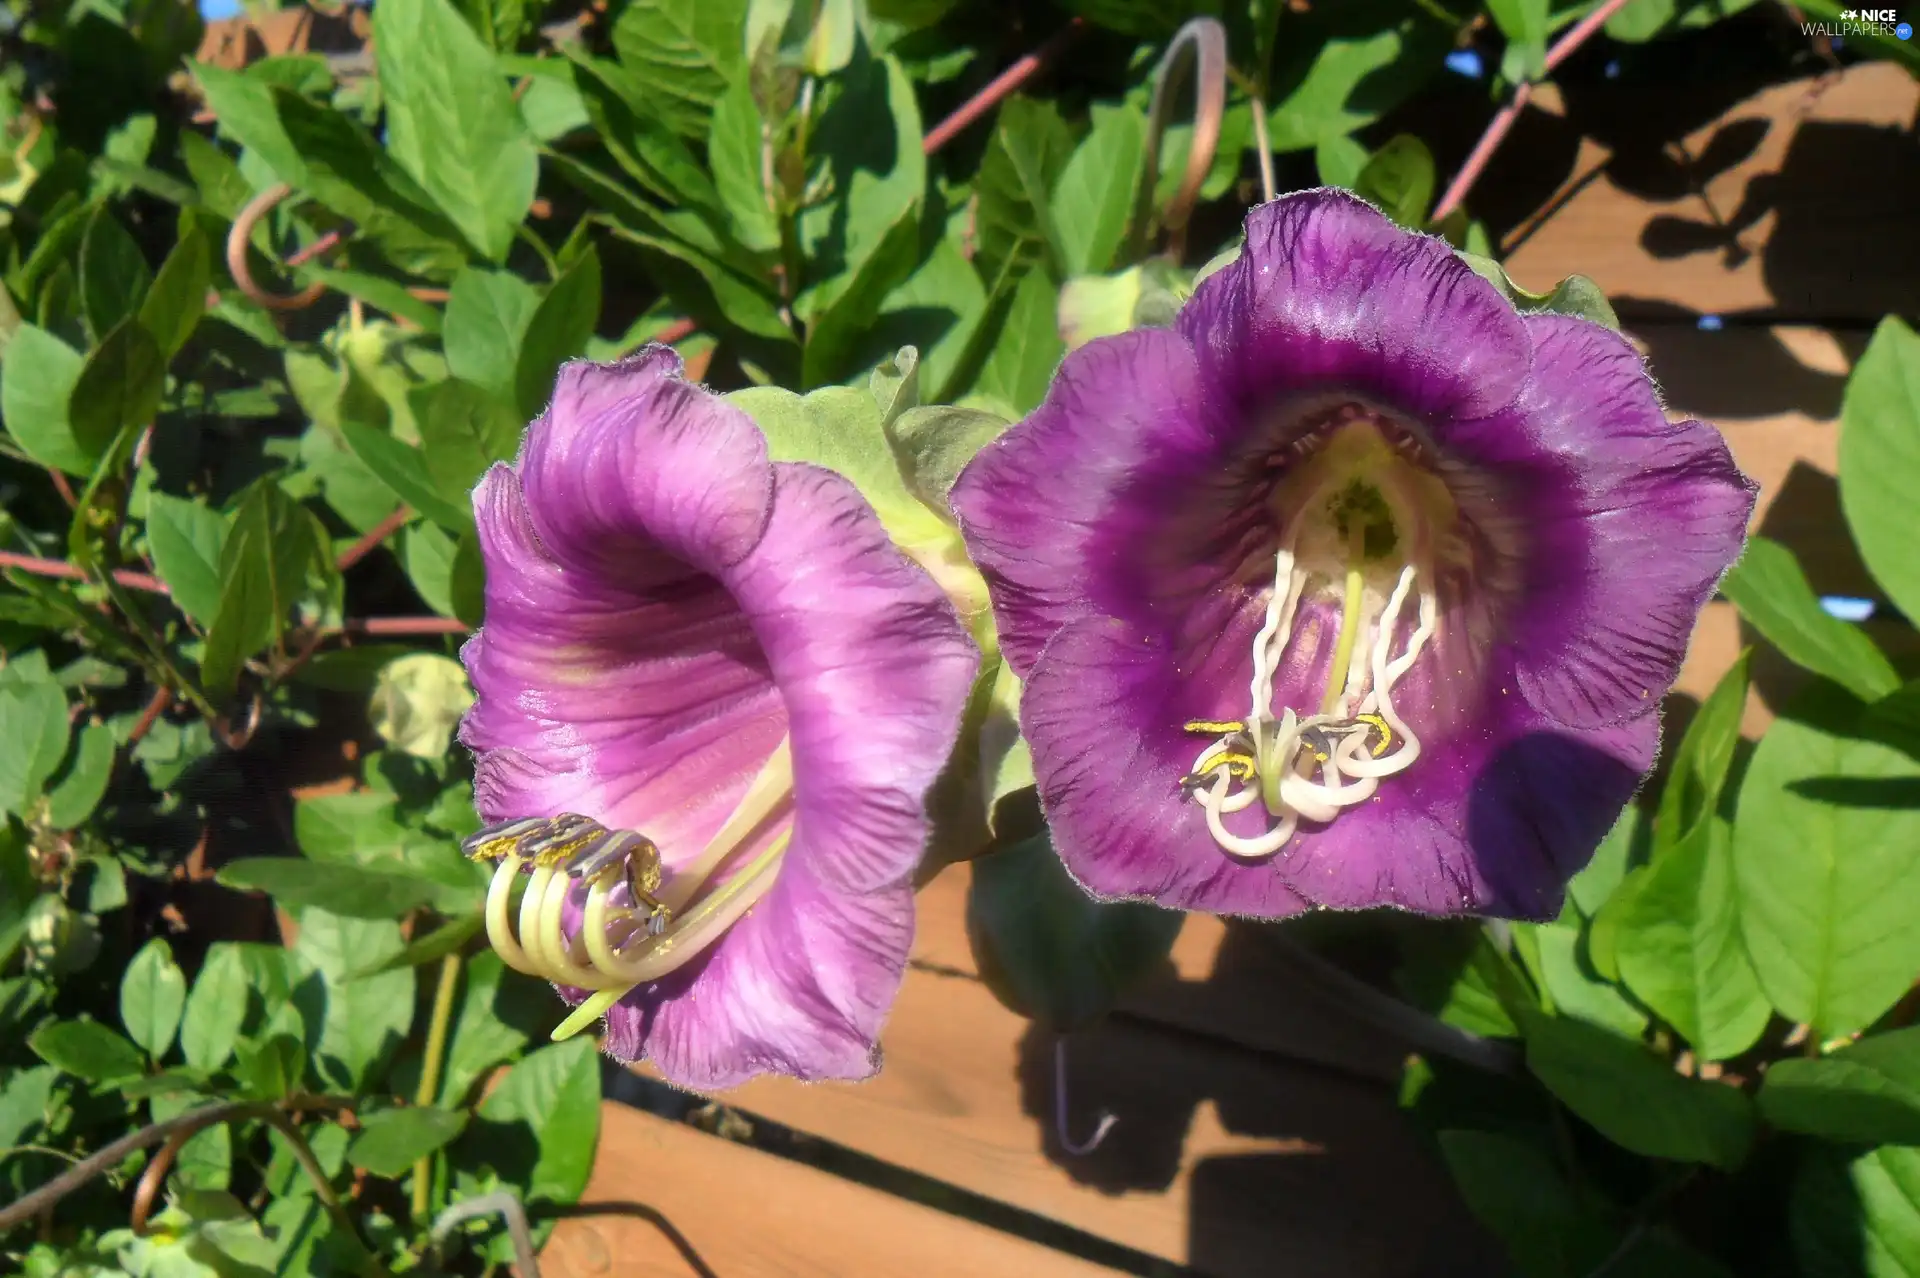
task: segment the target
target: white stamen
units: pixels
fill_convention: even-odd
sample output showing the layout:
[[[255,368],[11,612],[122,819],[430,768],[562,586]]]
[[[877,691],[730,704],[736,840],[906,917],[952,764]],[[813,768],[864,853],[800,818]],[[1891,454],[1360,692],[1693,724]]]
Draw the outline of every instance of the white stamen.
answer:
[[[1398,656],[1392,654],[1400,617],[1421,573],[1410,563],[1403,567],[1384,607],[1371,617],[1364,605],[1357,616],[1356,657],[1346,669],[1340,697],[1331,701],[1332,712],[1302,717],[1286,706],[1275,719],[1272,684],[1284,657],[1310,573],[1298,565],[1290,535],[1277,552],[1274,583],[1263,624],[1254,642],[1250,712],[1244,729],[1214,740],[1196,758],[1191,775],[1197,780],[1212,774],[1211,783],[1194,785],[1191,797],[1202,806],[1210,833],[1222,850],[1239,859],[1254,860],[1273,855],[1293,837],[1302,821],[1324,824],[1377,794],[1381,781],[1410,767],[1419,757],[1422,745],[1392,703],[1392,689],[1411,669],[1437,629],[1438,600],[1431,584],[1420,585],[1418,622]],[[1257,837],[1240,836],[1225,828],[1223,816],[1248,809],[1265,795],[1276,824]],[[1238,787],[1228,756],[1252,757],[1254,777]],[[1393,748],[1377,758],[1369,752],[1368,742],[1383,726]],[[1326,746],[1308,746],[1309,733]]]

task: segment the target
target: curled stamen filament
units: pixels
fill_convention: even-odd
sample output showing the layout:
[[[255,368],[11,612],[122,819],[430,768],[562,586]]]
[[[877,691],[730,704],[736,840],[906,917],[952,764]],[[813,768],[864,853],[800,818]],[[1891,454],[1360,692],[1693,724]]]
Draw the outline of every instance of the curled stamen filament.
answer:
[[[1204,808],[1210,834],[1227,853],[1246,860],[1269,856],[1292,838],[1301,820],[1324,823],[1375,795],[1381,779],[1405,770],[1419,758],[1421,743],[1392,704],[1392,689],[1409,671],[1437,629],[1437,599],[1431,587],[1420,590],[1417,622],[1398,657],[1392,655],[1399,622],[1418,575],[1413,564],[1404,566],[1386,603],[1371,624],[1365,616],[1359,568],[1350,568],[1344,581],[1341,627],[1320,713],[1303,718],[1287,707],[1276,721],[1271,709],[1273,677],[1289,640],[1306,573],[1296,571],[1290,544],[1278,553],[1274,594],[1254,649],[1253,704],[1247,723],[1211,742],[1194,762],[1193,779],[1212,775],[1211,784],[1192,786],[1193,797]],[[1277,823],[1258,837],[1238,836],[1225,828],[1222,817],[1250,806],[1258,798]],[[1233,760],[1251,754],[1255,775],[1237,790]],[[1368,742],[1374,731],[1383,737],[1377,749],[1369,753]],[[1360,648],[1363,632],[1372,640]]]
[[[581,816],[519,822],[475,836],[476,856],[498,860],[489,887],[484,916],[490,942],[506,964],[524,973],[595,992],[555,1032],[556,1041],[591,1025],[635,985],[660,978],[706,951],[773,886],[792,831],[767,829],[791,800],[793,772],[789,740],[783,740],[760,770],[724,824],[698,855],[674,869],[665,887],[649,895],[659,881],[658,856],[651,843],[633,833],[607,832]],[[717,887],[700,895],[734,853],[766,831],[765,847]],[[571,938],[565,925],[566,909],[578,886],[583,887],[582,926]],[[579,851],[556,841],[551,831],[564,825]],[[512,893],[525,884],[516,908]],[[599,835],[576,833],[583,826]],[[616,893],[629,899],[615,906]]]

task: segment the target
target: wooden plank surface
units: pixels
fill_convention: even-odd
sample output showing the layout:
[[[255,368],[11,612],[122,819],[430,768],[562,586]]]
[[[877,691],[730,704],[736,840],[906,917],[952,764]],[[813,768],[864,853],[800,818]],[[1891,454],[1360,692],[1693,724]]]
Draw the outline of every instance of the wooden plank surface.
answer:
[[[616,1103],[603,1106],[599,1151],[578,1217],[560,1221],[541,1256],[544,1278],[854,1278],[867,1275],[912,1278],[981,1278],[996,1275],[1042,1278],[1100,1278],[1117,1272],[967,1221]]]
[[[724,1096],[727,1105],[1147,1253],[1188,1264],[1215,1278],[1272,1275],[1275,1256],[1286,1256],[1291,1278],[1412,1278],[1482,1254],[1485,1244],[1387,1088],[1118,1020],[1067,1041],[1067,1121],[1071,1139],[1083,1140],[1104,1109],[1118,1119],[1097,1151],[1077,1158],[1062,1149],[1055,1130],[1054,1040],[1006,1010],[975,979],[913,969],[884,1033],[885,1066],[878,1078],[858,1086],[759,1080]],[[1388,1216],[1396,1223],[1390,1235],[1377,1227]]]
[[[1706,124],[1663,141],[1673,121],[1699,118],[1691,109],[1714,87],[1678,85],[1660,95],[1642,86],[1591,89],[1562,107],[1552,94],[1535,114],[1539,128],[1515,128],[1517,142],[1489,173],[1489,182],[1541,163],[1558,147],[1574,150],[1567,178],[1534,219],[1523,222],[1506,244],[1509,270],[1517,281],[1550,284],[1571,271],[1595,278],[1628,320],[1676,314],[1748,315],[1782,321],[1869,326],[1886,312],[1920,313],[1920,143],[1913,133],[1920,83],[1896,64],[1882,62],[1770,87],[1714,115]],[[1542,138],[1542,156],[1525,154],[1528,133]]]

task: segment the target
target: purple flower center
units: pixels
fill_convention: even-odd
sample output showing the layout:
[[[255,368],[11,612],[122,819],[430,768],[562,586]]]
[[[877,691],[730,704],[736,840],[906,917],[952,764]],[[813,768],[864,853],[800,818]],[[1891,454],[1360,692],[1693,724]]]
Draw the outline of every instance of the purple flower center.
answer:
[[[1247,860],[1269,857],[1290,841],[1302,822],[1325,824],[1374,796],[1384,782],[1416,764],[1422,744],[1394,702],[1394,690],[1435,640],[1441,617],[1437,569],[1461,517],[1451,493],[1425,462],[1432,455],[1419,430],[1378,408],[1345,400],[1300,414],[1282,432],[1288,442],[1269,462],[1278,473],[1265,501],[1274,535],[1258,554],[1273,564],[1263,623],[1252,642],[1249,710],[1244,720],[1188,722],[1186,730],[1211,738],[1182,783],[1191,800],[1204,808],[1210,835],[1227,854]],[[1315,658],[1331,641],[1332,651],[1317,698],[1294,705],[1276,695],[1276,673]],[[1257,805],[1265,810],[1264,828],[1250,833],[1228,829],[1226,818]],[[1337,618],[1330,637],[1308,616]]]

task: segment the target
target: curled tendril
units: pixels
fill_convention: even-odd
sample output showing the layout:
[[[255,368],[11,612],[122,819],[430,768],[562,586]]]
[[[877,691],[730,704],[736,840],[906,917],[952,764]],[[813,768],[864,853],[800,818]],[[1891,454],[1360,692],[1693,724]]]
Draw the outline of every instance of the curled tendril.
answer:
[[[1142,174],[1131,221],[1129,258],[1136,260],[1143,255],[1152,222],[1161,141],[1169,122],[1174,100],[1191,74],[1194,80],[1193,137],[1182,182],[1160,219],[1169,236],[1168,254],[1177,258],[1183,250],[1186,226],[1217,149],[1226,100],[1228,73],[1226,31],[1217,19],[1202,17],[1190,20],[1177,31],[1156,69]]]

